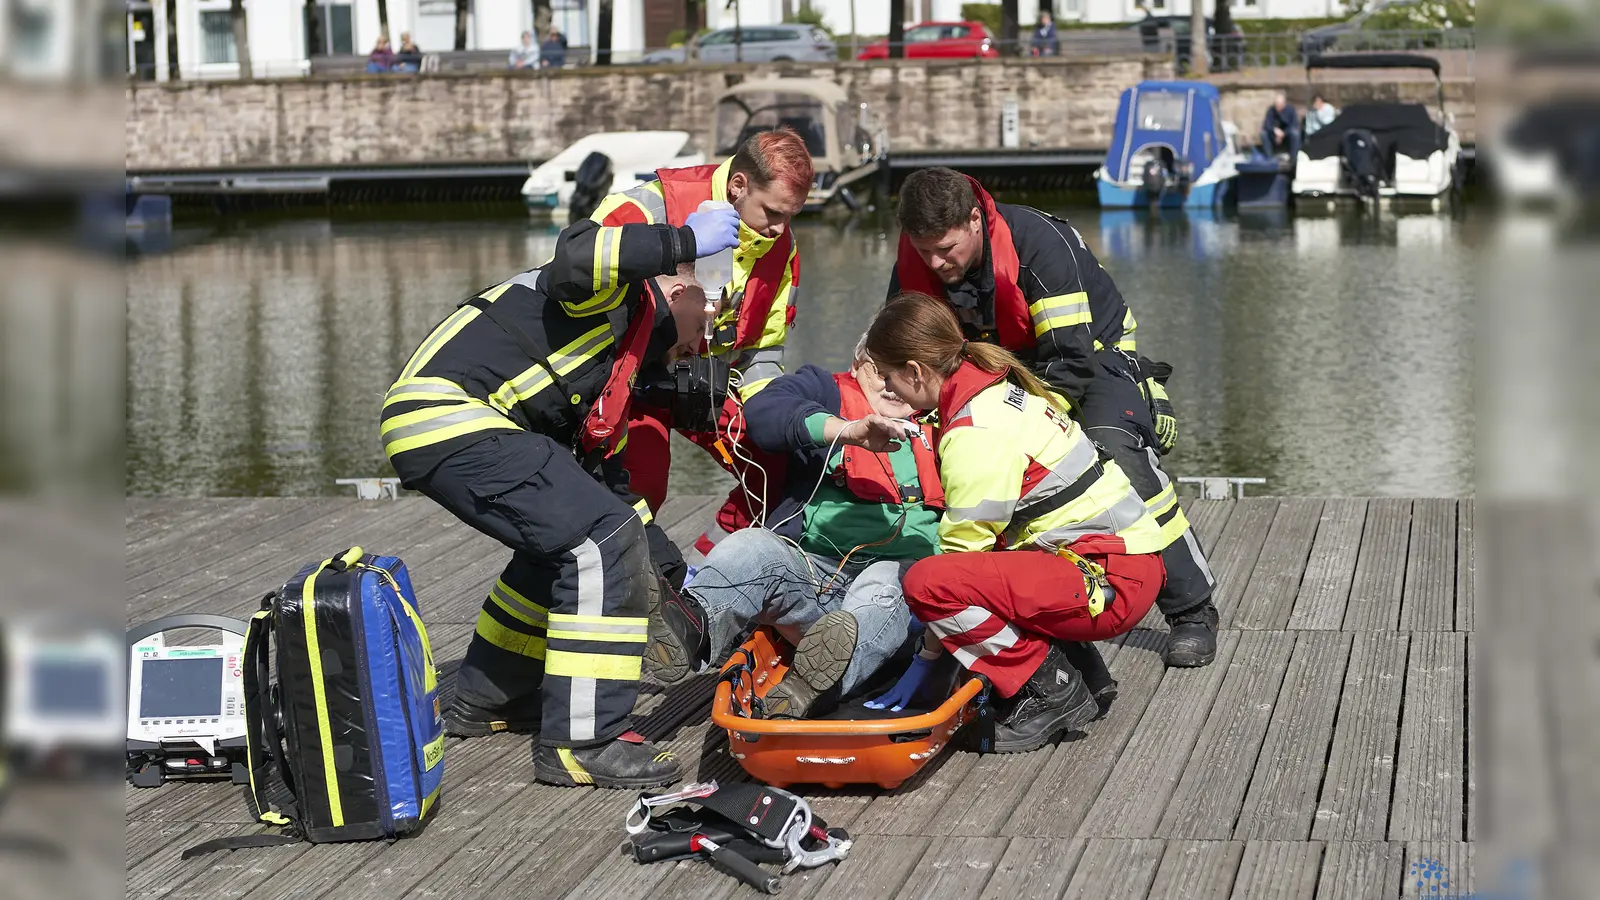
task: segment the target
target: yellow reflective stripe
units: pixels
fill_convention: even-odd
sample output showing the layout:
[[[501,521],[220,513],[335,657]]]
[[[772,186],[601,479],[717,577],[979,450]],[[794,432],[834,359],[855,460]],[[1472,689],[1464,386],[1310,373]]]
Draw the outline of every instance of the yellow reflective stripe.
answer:
[[[442,760],[444,740],[442,732],[438,738],[424,746],[424,758],[425,770],[431,770]]]
[[[729,157],[720,164],[714,172],[711,180],[712,194],[712,200],[727,201],[727,183],[730,177],[733,158]]]
[[[624,192],[618,192],[605,197],[590,218],[594,222],[601,224],[616,210],[627,205],[632,205],[639,209],[643,215],[646,224],[656,224],[649,208]]]
[[[583,632],[552,629],[547,635],[550,640],[563,639],[581,641],[593,641],[627,643],[647,643],[647,634],[607,633]]]
[[[552,353],[548,360],[558,373],[565,376],[613,344],[616,340],[610,333],[610,323],[604,323],[585,333]],[[535,363],[511,380],[504,382],[489,398],[507,409],[534,396],[552,383],[549,372],[541,365]]]
[[[642,657],[607,654],[574,652],[549,649],[546,659],[545,670],[547,675],[552,676],[632,681],[640,681],[642,670]]]
[[[1083,292],[1075,292],[1070,294],[1047,297],[1030,304],[1029,308],[1034,324],[1035,337],[1041,337],[1051,330],[1090,323],[1092,319],[1087,294]]]
[[[1148,513],[1153,516],[1158,516],[1177,503],[1176,491],[1169,484],[1166,488],[1146,503]]]
[[[474,401],[470,403],[460,403],[452,405],[427,407],[388,417],[381,422],[381,434],[386,435],[397,429],[464,412],[471,412],[503,418],[498,412],[479,402]]]
[[[1037,321],[1034,326],[1035,336],[1040,337],[1055,329],[1072,327],[1091,323],[1091,317],[1088,311],[1050,318]]]
[[[503,579],[497,579],[496,583],[491,590],[491,594],[496,590],[503,592],[507,597],[516,601],[529,610],[534,611],[537,616],[544,618],[548,616],[548,608],[532,601],[505,583]],[[542,621],[536,624],[544,625]]]
[[[633,508],[643,524],[648,525],[654,520],[648,504],[646,500],[641,499],[633,504]]]
[[[433,805],[437,802],[442,791],[442,782],[437,788],[424,799],[421,816],[425,818]]]
[[[628,284],[618,284],[597,292],[587,301],[580,303],[562,303],[563,308],[571,315],[577,317],[608,313],[619,306],[628,288]]]
[[[557,750],[558,758],[569,776],[576,784],[594,784],[594,779],[578,761],[570,748],[560,746]]]
[[[776,378],[774,377],[741,384],[739,391],[741,400],[747,401],[772,382]]]
[[[334,759],[334,737],[331,729],[315,610],[315,580],[333,560],[329,559],[324,561],[303,581],[301,598],[307,657],[313,689],[313,696],[322,752],[326,789],[329,801],[331,826],[337,827],[344,825],[344,820]]]
[[[1176,541],[1191,527],[1181,507],[1174,511],[1173,517],[1165,523],[1159,525],[1161,546],[1165,548]]]
[[[477,315],[479,311],[474,307],[462,307],[446,318],[419,346],[402,370],[401,379],[413,377],[437,352],[446,343]]]
[[[478,431],[494,429],[521,430],[518,426],[501,416],[499,422],[489,419],[464,422],[397,441],[385,444],[385,455],[391,459],[401,453],[448,440]]]
[[[1074,309],[1080,306],[1087,308],[1088,302],[1087,292],[1079,291],[1067,294],[1049,296],[1040,299],[1029,304],[1029,312],[1031,317],[1037,317],[1048,310],[1061,310]]]
[[[520,609],[516,605],[491,591],[488,599],[504,612],[527,625],[536,628],[546,628],[548,623],[536,619]]]
[[[646,628],[649,621],[648,617],[636,617],[593,615],[563,614],[554,613],[550,615],[550,622],[557,624],[580,624],[615,625]]]
[[[514,630],[498,621],[486,610],[480,610],[474,633],[496,647],[518,655],[541,660],[546,656],[546,639],[542,636],[529,634]]]

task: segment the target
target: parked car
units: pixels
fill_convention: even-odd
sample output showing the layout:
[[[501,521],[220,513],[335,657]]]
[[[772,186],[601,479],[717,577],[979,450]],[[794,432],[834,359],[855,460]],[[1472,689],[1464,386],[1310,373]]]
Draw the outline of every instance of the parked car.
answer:
[[[1369,19],[1377,13],[1414,4],[1418,0],[1381,0],[1344,21],[1310,29],[1301,35],[1300,48],[1303,55],[1308,58],[1338,47],[1348,50],[1366,49],[1359,45],[1359,37]],[[1352,40],[1357,44],[1352,46]]]
[[[935,22],[921,23],[906,29],[904,33],[904,57],[909,58],[991,58],[999,55],[992,35],[983,23],[974,21],[958,22]],[[857,60],[889,59],[889,43],[886,38],[868,45],[858,53]]]
[[[689,51],[696,48],[695,61],[707,63],[758,62],[787,61],[830,62],[838,59],[837,47],[830,35],[820,29],[805,25],[774,25],[743,28],[741,39],[739,29],[731,28],[712,31],[700,36],[684,47],[656,50],[644,55],[642,62],[653,64],[684,63],[690,56]]]
[[[1188,70],[1191,51],[1192,20],[1190,16],[1165,15],[1149,17],[1129,25],[1127,29],[1139,31],[1144,49],[1148,52],[1159,51],[1162,47],[1162,32],[1170,32],[1179,70]],[[1213,20],[1208,16],[1205,21],[1208,38],[1210,68],[1214,70],[1236,69],[1244,47],[1244,34],[1236,23],[1228,33],[1218,36]]]

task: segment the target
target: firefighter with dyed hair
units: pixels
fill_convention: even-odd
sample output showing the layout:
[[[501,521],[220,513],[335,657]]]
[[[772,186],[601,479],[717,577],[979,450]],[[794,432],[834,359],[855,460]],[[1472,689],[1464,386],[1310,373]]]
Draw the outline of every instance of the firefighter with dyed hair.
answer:
[[[717,164],[657,171],[657,179],[605,199],[591,218],[607,226],[635,223],[682,224],[705,200],[731,202],[740,216],[739,246],[734,250],[732,280],[724,289],[725,308],[716,320],[710,344],[700,352],[726,360],[739,375],[714,432],[688,430],[672,421],[670,411],[636,404],[624,459],[635,491],[657,512],[665,501],[670,464],[669,435],[673,428],[704,449],[739,481],[687,558],[693,568],[719,540],[751,523],[770,503],[775,504],[784,483],[784,456],[763,452],[745,439],[741,405],[784,371],[784,344],[795,313],[799,274],[798,252],[789,224],[803,207],[815,177],[811,156],[797,132],[785,127],[748,136],[731,157]]]

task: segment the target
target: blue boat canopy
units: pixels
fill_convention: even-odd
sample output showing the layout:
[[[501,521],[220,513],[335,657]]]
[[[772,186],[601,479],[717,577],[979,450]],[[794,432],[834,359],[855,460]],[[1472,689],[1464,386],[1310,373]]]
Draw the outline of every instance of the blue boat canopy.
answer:
[[[1200,82],[1147,81],[1124,91],[1120,98],[1112,143],[1108,151],[1105,167],[1108,175],[1116,181],[1129,181],[1138,177],[1144,160],[1151,155],[1169,156],[1168,163],[1186,159],[1193,163],[1196,174],[1205,170],[1227,144],[1220,111],[1220,94],[1214,86]]]

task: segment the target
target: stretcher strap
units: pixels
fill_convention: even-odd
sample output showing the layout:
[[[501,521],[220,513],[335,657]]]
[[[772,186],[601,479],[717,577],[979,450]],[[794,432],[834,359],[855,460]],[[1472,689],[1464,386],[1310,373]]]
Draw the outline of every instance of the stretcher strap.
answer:
[[[798,804],[793,797],[782,795],[761,785],[746,783],[721,784],[717,791],[706,797],[683,801],[688,804],[700,806],[723,817],[771,843],[781,840]],[[825,823],[813,816],[813,823],[826,829]]]

